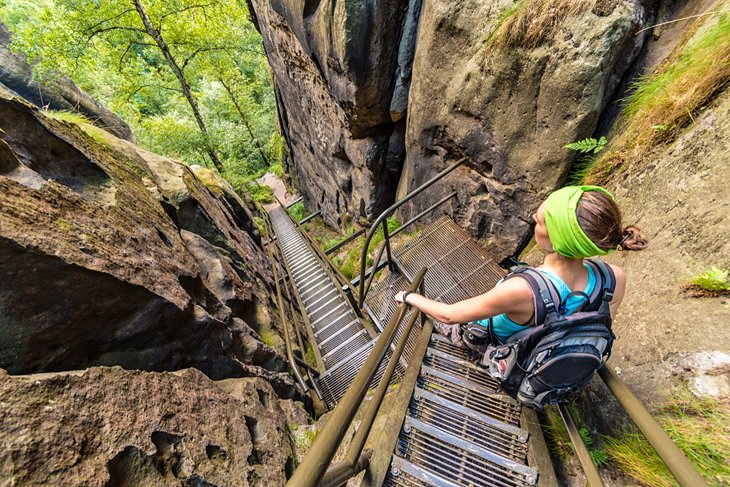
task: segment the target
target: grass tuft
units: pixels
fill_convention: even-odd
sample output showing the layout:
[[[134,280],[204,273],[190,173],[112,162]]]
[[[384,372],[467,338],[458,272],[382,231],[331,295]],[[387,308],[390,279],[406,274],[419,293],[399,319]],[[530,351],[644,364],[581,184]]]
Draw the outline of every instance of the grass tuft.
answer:
[[[289,208],[288,210],[292,217],[296,221],[300,221],[307,215],[307,211],[305,207],[304,208],[304,203],[300,201],[294,205]]]
[[[637,160],[655,146],[673,141],[685,127],[694,122],[696,115],[730,84],[730,15],[722,14],[716,17],[704,18],[697,21],[689,31],[696,32],[675,49],[674,53],[651,74],[633,84],[631,94],[624,100],[625,105],[615,131],[617,135],[611,143],[611,151],[606,151],[587,172],[586,181],[594,183],[603,183],[611,172],[631,161]]]
[[[698,398],[687,392],[672,400],[655,417],[669,436],[685,454],[711,485],[728,485],[730,481],[730,417],[717,401],[706,398]],[[603,437],[607,451],[612,461],[618,464],[623,471],[645,485],[656,486],[672,486],[677,485],[671,474],[643,435],[628,432],[616,438]]]
[[[726,270],[723,270],[713,266],[710,270],[701,275],[695,276],[691,281],[692,284],[708,291],[714,292],[723,291],[730,291],[730,280],[728,277],[730,273]]]
[[[491,45],[503,48],[513,48],[520,47],[528,49],[537,47],[552,39],[566,19],[576,16],[595,7],[595,1],[589,0],[519,0],[516,4],[502,13],[498,19],[498,25],[490,38]]]
[[[357,241],[349,250],[343,258],[336,257],[335,263],[346,277],[351,279],[360,274],[360,260],[363,248],[365,238],[356,239]],[[366,267],[373,265],[373,254],[377,251],[384,240],[384,235],[382,230],[382,226],[380,226],[370,242],[366,262]],[[388,230],[391,232],[399,227],[402,224],[394,217],[387,219]]]

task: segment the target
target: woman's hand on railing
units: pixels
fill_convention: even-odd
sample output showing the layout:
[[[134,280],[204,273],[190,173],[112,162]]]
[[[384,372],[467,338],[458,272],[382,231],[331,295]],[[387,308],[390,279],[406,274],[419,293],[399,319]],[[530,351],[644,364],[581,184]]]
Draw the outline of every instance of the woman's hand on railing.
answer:
[[[406,294],[409,297],[418,295],[417,293],[408,291],[401,291],[395,295],[393,299],[398,303],[404,303],[409,305],[413,305],[409,302],[406,302]]]

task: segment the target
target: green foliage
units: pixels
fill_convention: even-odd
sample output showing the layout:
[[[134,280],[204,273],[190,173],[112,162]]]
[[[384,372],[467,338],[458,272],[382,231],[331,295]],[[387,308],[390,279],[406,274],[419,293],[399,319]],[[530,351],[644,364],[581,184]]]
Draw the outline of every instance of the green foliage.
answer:
[[[202,133],[180,81],[156,42],[147,32],[134,3],[123,0],[28,0],[0,3],[0,16],[13,33],[12,49],[26,54],[35,66],[35,75],[42,81],[56,77],[59,72],[70,76],[79,86],[122,117],[133,129],[140,145],[154,152],[181,160],[189,164],[210,165],[208,151],[210,147],[222,162],[224,175],[229,180],[251,176],[280,161],[285,149],[285,143],[277,131],[275,99],[267,61],[260,36],[251,22],[245,3],[232,0],[211,0],[206,2],[146,0],[140,4],[169,47],[171,56],[180,68],[207,128],[207,136]]]
[[[335,259],[335,263],[346,277],[351,279],[360,274],[360,262],[364,241],[364,236],[351,248],[343,259]],[[373,266],[373,253],[378,250],[384,239],[384,235],[382,229],[381,225],[371,239],[366,260],[366,267]],[[388,230],[391,232],[399,227],[401,224],[394,216],[387,219]]]
[[[273,192],[272,188],[266,185],[260,184],[254,180],[246,183],[246,188],[251,197],[256,201],[260,203],[271,203],[273,200]]]
[[[301,221],[307,214],[306,208],[304,206],[303,202],[300,201],[294,205],[289,208],[288,210],[292,217],[296,221]]]
[[[730,291],[730,285],[729,272],[713,266],[712,268],[703,274],[693,277],[691,281],[693,284],[709,291],[717,292],[718,291]]]
[[[603,150],[607,142],[606,136],[601,136],[598,140],[591,137],[565,145],[564,147],[573,150],[583,153],[591,153],[595,154]]]
[[[711,485],[728,485],[730,481],[730,417],[725,407],[715,400],[695,398],[691,393],[687,392],[669,402],[655,417],[669,436],[674,441]],[[644,484],[654,486],[672,486],[677,485],[671,474],[643,435],[631,432],[627,432],[615,438],[603,437],[606,447],[612,461],[617,463],[623,471]]]

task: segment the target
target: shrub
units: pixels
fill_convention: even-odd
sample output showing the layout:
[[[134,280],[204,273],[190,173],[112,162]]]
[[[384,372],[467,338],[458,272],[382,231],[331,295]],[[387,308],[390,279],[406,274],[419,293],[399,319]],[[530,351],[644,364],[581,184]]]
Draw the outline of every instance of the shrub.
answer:
[[[730,273],[726,270],[723,270],[713,266],[710,270],[701,275],[693,277],[691,281],[692,284],[699,287],[712,292],[725,291],[730,291],[730,280],[728,277]]]

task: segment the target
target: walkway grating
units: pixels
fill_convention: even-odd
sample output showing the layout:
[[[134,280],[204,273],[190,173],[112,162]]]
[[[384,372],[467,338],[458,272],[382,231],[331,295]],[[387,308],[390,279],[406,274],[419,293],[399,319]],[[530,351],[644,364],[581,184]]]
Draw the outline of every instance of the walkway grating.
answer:
[[[527,486],[537,484],[538,472],[527,464],[528,432],[520,427],[521,406],[511,398],[499,392],[497,382],[471,361],[469,352],[453,345],[441,335],[434,333],[424,356],[385,482],[389,486],[413,486],[432,485],[455,486]],[[425,228],[419,236],[392,251],[404,275],[387,274],[377,283],[367,297],[365,309],[380,329],[398,309],[392,296],[408,287],[408,283],[423,266],[428,268],[424,281],[426,295],[450,304],[489,291],[505,273],[470,236],[448,218],[442,218]],[[412,333],[404,355],[409,360],[417,342],[417,333]]]
[[[286,213],[285,209],[278,207],[270,212],[270,218],[294,285],[294,290],[304,306],[304,310],[311,325],[310,336],[314,338],[318,348],[316,353],[323,366],[317,382],[327,404],[331,408],[338,402],[355,376],[375,343],[362,322],[357,316],[337,283],[332,281],[317,256]]]

